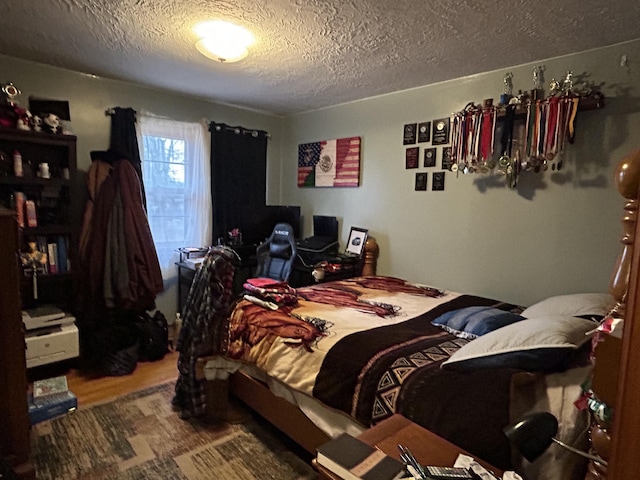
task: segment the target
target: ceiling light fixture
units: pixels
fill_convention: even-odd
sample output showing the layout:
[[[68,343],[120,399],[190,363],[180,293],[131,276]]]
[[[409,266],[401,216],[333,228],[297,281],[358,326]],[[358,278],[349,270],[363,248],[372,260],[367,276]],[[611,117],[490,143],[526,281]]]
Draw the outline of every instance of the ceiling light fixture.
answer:
[[[236,62],[245,58],[248,54],[248,48],[254,41],[254,37],[249,31],[242,27],[225,21],[217,20],[200,23],[194,27],[194,31],[199,38],[195,45],[198,51],[209,58],[222,63],[227,63]]]

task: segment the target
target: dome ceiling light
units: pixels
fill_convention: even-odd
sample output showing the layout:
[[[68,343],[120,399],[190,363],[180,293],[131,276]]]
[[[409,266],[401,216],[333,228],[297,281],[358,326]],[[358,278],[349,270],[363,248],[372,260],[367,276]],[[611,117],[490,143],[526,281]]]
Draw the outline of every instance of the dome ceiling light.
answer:
[[[248,47],[254,43],[254,37],[249,31],[242,27],[225,21],[217,20],[200,23],[194,27],[194,31],[199,38],[195,45],[198,51],[209,58],[222,63],[227,63],[236,62],[245,58],[248,54]]]

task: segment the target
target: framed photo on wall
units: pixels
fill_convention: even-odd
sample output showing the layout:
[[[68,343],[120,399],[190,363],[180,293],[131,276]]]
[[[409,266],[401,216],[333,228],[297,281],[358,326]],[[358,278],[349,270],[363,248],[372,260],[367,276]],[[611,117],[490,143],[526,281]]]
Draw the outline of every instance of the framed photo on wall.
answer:
[[[433,172],[432,177],[432,191],[443,191],[444,189],[445,176],[445,172]]]
[[[407,169],[418,168],[419,164],[419,147],[412,147],[406,149],[405,158],[405,168]]]
[[[444,119],[435,120],[433,123],[433,132],[432,145],[445,145],[449,143],[450,118],[442,118]]]
[[[418,124],[418,133],[417,131],[418,139],[418,143],[429,142],[430,140],[431,126],[431,122],[422,122]]]
[[[442,150],[442,169],[445,170],[451,170],[452,164],[453,166],[453,161],[451,157],[451,147],[444,147]]]
[[[415,191],[426,191],[427,189],[427,183],[428,173],[424,172],[420,172],[415,174]]]
[[[417,123],[412,123],[410,124],[405,124],[403,131],[403,144],[408,145],[415,144],[417,136]]]
[[[351,229],[345,250],[346,254],[361,257],[364,251],[364,247],[367,239],[368,234],[368,230],[363,228],[355,227],[351,227]]]
[[[424,161],[423,166],[426,167],[435,167],[436,165],[436,148],[425,148],[424,153]]]

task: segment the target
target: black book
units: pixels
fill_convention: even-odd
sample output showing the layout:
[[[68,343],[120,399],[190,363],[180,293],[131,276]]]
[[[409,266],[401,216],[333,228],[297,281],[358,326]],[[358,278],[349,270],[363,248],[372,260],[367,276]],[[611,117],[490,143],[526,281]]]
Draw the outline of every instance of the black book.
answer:
[[[345,480],[394,480],[400,478],[404,475],[404,464],[397,460],[385,454],[380,450],[369,445],[345,433],[317,448],[317,463]]]

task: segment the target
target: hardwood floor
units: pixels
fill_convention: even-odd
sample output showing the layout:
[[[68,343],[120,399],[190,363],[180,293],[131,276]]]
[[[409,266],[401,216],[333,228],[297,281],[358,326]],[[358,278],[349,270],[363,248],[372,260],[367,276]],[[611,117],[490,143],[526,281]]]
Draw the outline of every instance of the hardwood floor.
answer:
[[[176,380],[178,376],[177,361],[179,356],[179,352],[169,352],[162,360],[151,362],[138,362],[137,367],[130,375],[98,378],[85,376],[71,364],[54,365],[45,369],[41,367],[28,371],[30,381],[37,379],[66,374],[69,390],[77,396],[79,408],[111,400],[122,395],[156,385]]]

